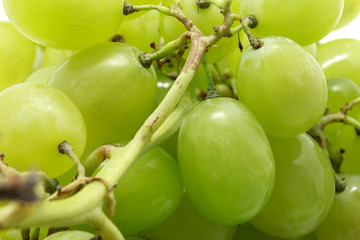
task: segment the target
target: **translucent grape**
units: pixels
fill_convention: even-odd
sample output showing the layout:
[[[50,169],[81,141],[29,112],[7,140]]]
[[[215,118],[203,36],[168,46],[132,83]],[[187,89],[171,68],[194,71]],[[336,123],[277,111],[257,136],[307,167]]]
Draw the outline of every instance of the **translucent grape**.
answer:
[[[99,45],[82,51],[67,59],[53,74],[48,84],[62,91],[77,105],[84,117],[88,133],[88,138],[86,152],[90,152],[100,145],[108,143],[119,142],[129,139],[133,136],[151,111],[155,102],[156,88],[156,74],[152,67],[147,69],[142,66],[138,60],[141,51],[129,45],[121,43],[109,43]]]
[[[44,240],[88,240],[95,236],[93,234],[81,231],[75,231],[69,230],[71,231],[61,231],[51,235],[45,238]]]
[[[54,0],[50,1],[44,0],[3,0],[5,10],[10,20],[18,30],[30,39],[37,43],[48,47],[64,49],[81,49],[92,46],[108,38],[115,33],[120,26],[123,14],[123,0],[108,0],[104,1],[88,0]]]
[[[262,209],[269,199],[272,189],[274,177],[274,170],[272,153],[266,136],[252,113],[241,103],[236,100],[228,98],[217,98],[201,102],[192,109],[185,119],[180,130],[178,142],[178,162],[185,187],[190,198],[199,211],[210,220],[216,223],[224,225],[236,225],[248,221]]]
[[[327,90],[326,81],[323,72],[320,67],[311,55],[303,50],[299,45],[288,39],[280,37],[270,37],[263,39],[264,46],[257,50],[249,48],[242,54],[237,73],[237,92],[240,100],[252,111],[268,134],[279,137],[288,137],[295,136],[310,129],[321,117],[325,110],[327,98]]]
[[[153,227],[165,220],[176,208],[180,202],[183,191],[183,186],[178,167],[174,159],[167,153],[159,148],[151,150],[141,157],[119,182],[118,186],[113,190],[117,201],[117,207],[113,220],[124,235],[131,235]]]
[[[334,29],[340,18],[343,8],[344,0],[294,0],[290,1],[276,0],[242,0],[240,10],[240,15],[244,17],[252,13],[257,18],[258,24],[251,32],[258,37],[277,36],[285,37],[291,39],[303,46],[312,44],[320,40],[327,35],[330,31]]]
[[[326,216],[330,209],[333,201],[335,191],[334,178],[332,167],[319,145],[312,138],[305,134],[302,134],[294,138],[277,138],[269,137],[274,156],[276,169],[275,186],[269,202],[261,213],[250,222],[258,229],[270,235],[283,238],[293,238],[303,236],[315,230],[315,229]]]
[[[72,159],[58,152],[58,145],[64,141],[68,141],[72,146],[76,154],[80,157],[84,149],[86,140],[86,131],[84,121],[80,112],[69,98],[59,91],[47,85],[34,83],[21,83],[8,88],[0,93],[0,111],[2,115],[0,119],[0,151],[5,154],[5,162],[11,166],[19,170],[24,171],[34,168],[43,171],[52,177],[56,177],[70,169],[73,164]]]
[[[338,39],[318,46],[317,55],[317,61],[321,66],[324,72],[327,79],[338,77],[339,78],[346,78],[353,81],[360,86],[360,74],[358,74],[360,70],[360,40],[352,39]]]

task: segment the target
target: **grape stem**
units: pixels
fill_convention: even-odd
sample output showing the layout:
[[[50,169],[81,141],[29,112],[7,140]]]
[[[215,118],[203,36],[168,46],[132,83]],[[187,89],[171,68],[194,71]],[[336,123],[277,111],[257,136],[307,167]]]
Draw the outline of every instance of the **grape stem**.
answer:
[[[201,31],[192,23],[192,21],[185,16],[180,9],[175,9],[168,7],[161,6],[155,5],[131,5],[130,3],[125,1],[123,9],[124,15],[128,15],[137,12],[147,10],[157,10],[159,13],[177,18],[184,25],[188,31],[199,32]]]
[[[207,59],[206,54],[205,54],[202,60],[203,68],[204,66],[205,73],[207,80],[207,95],[206,99],[210,99],[220,97],[220,96],[216,90],[214,85],[211,72],[209,66],[207,62]]]
[[[119,145],[103,145],[98,148],[93,152],[90,154],[88,158],[84,161],[83,165],[85,169],[86,173],[86,176],[91,176],[99,166],[105,159],[107,159],[111,158],[111,151],[117,148],[117,147],[121,147],[120,143]]]
[[[179,49],[183,49],[187,44],[187,43],[191,36],[191,32],[185,32],[177,39],[168,43],[162,47],[159,51],[152,53],[145,53],[140,55],[139,58],[141,64],[146,68],[152,67],[151,66],[153,61],[162,58]]]

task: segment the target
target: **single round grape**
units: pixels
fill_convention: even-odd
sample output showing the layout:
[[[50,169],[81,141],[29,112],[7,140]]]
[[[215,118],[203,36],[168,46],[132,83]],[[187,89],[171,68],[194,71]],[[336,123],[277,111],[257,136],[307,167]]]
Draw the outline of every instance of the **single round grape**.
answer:
[[[335,188],[334,178],[332,166],[320,147],[311,137],[305,134],[301,134],[293,138],[277,138],[269,137],[270,143],[273,151],[276,169],[275,186],[269,202],[261,213],[250,222],[258,229],[270,235],[283,238],[293,238],[303,236],[315,230],[316,228],[326,216],[330,209],[334,198]]]
[[[43,171],[52,177],[56,177],[70,169],[73,164],[72,160],[65,155],[59,153],[58,145],[65,141],[69,142],[79,158],[84,150],[86,139],[86,130],[84,121],[80,112],[71,100],[59,91],[47,85],[36,83],[21,83],[8,88],[0,93],[0,110],[1,114],[0,123],[0,151],[5,154],[5,162],[16,169],[23,171],[33,168]]]
[[[178,162],[185,187],[190,198],[199,211],[210,220],[216,223],[226,225],[235,225],[243,223],[251,219],[262,209],[269,199],[274,182],[274,169],[272,152],[265,133],[253,115],[243,104],[236,100],[228,98],[217,98],[201,102],[192,109],[185,119],[180,130],[178,142]]]
[[[150,11],[143,14],[143,15],[125,22],[123,23],[117,32],[123,39],[125,43],[132,45],[145,52],[149,52],[154,49],[150,46],[153,42],[158,45],[160,44],[160,39],[161,37],[159,27],[158,28],[159,22],[159,13],[156,11]]]
[[[269,36],[280,36],[289,38],[303,46],[312,44],[320,40],[335,28],[340,18],[343,8],[344,0],[319,0],[315,1],[311,0],[294,0],[290,1],[276,0],[241,0],[240,15],[244,17],[252,13],[257,18],[258,24],[251,32],[256,36],[261,38]]]
[[[237,227],[237,231],[236,234],[233,240],[281,240],[284,238],[279,238],[272,236],[266,234],[260,231],[255,228],[250,224],[246,224],[246,225]],[[297,238],[292,238],[288,240],[317,240],[314,234],[310,234],[303,237]]]
[[[53,66],[50,66],[41,68],[31,74],[25,81],[26,82],[32,82],[37,83],[48,84],[49,81],[53,73],[58,67],[57,65]]]
[[[344,6],[342,14],[339,22],[336,27],[336,29],[339,29],[347,25],[357,17],[360,13],[360,1],[356,0],[344,0]]]
[[[105,40],[115,33],[121,24],[123,13],[123,0],[108,0],[104,1],[88,0],[54,0],[50,1],[44,0],[3,0],[5,10],[10,20],[18,30],[30,39],[39,44],[48,47],[64,49],[83,49]]]
[[[317,51],[317,61],[321,66],[324,72],[327,79],[338,77],[341,78],[346,78],[353,81],[360,86],[360,57],[359,59],[360,51],[360,40],[352,39],[340,39],[332,41],[319,45]]]
[[[339,177],[341,178],[345,178],[346,185],[346,189],[342,192],[335,195],[335,199],[330,211],[326,218],[314,232],[318,240],[351,240],[360,239],[360,224],[359,220],[360,202],[360,175],[356,174],[340,174]]]
[[[147,69],[142,66],[138,60],[141,51],[129,45],[121,43],[106,43],[82,51],[68,58],[52,75],[49,84],[63,92],[77,105],[83,115],[87,128],[88,136],[86,152],[92,151],[97,147],[103,144],[117,142],[121,142],[130,138],[134,135],[151,111],[155,102],[156,88],[156,75],[153,67]]]
[[[124,235],[131,235],[153,227],[165,220],[176,208],[180,202],[183,191],[183,185],[178,167],[174,159],[167,153],[159,148],[154,148],[142,156],[126,174],[120,181],[118,185],[114,190],[115,197],[117,202],[117,206],[113,220]]]
[[[76,231],[70,230],[68,231],[61,231],[53,234],[45,238],[44,240],[88,240],[94,237],[94,235],[93,234],[81,231]]]
[[[236,226],[223,226],[212,222],[206,219],[194,206],[186,193],[184,193],[180,204],[173,214],[163,222],[155,227],[149,230],[140,233],[139,235],[144,237],[145,239],[168,240],[232,240],[236,230]]]
[[[239,98],[254,114],[268,134],[278,137],[293,137],[301,133],[306,131],[316,124],[323,114],[325,110],[327,98],[327,90],[326,81],[323,72],[320,67],[311,55],[303,50],[301,46],[288,39],[280,37],[269,37],[263,39],[264,44],[260,49],[256,50],[249,48],[242,54],[237,73],[237,91]]]
[[[23,82],[26,78],[31,72],[35,58],[35,44],[26,38],[22,35],[15,29],[11,23],[5,22],[0,22],[0,37],[1,35],[0,44],[0,92],[8,87],[18,83]]]
[[[164,0],[162,3],[163,6],[172,7],[179,6],[185,15],[192,20],[192,22],[206,35],[211,35],[214,31],[212,26],[220,26],[222,23],[224,18],[217,7],[213,5],[205,9],[199,9],[196,4],[196,1],[190,0]],[[180,21],[173,17],[167,16],[163,14],[160,14],[160,21],[159,25],[161,34],[164,38],[166,42],[169,42],[176,39],[181,36],[182,33],[186,32],[186,28]],[[216,46],[210,48],[210,49],[207,53],[207,59],[209,63],[217,62],[225,57],[231,53],[236,49],[238,41],[236,37],[227,38],[225,37],[215,44]],[[238,12],[240,1],[234,0],[231,8],[234,13]],[[187,56],[187,50],[185,57]]]

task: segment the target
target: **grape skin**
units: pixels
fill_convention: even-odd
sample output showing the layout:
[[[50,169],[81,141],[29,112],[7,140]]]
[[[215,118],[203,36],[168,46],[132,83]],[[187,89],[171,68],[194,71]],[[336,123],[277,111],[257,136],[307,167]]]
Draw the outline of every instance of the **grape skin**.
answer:
[[[249,110],[241,103],[236,100],[228,98],[216,98],[201,102],[192,109],[185,119],[180,130],[178,142],[178,162],[186,190],[195,207],[207,218],[216,223],[229,226],[243,223],[254,217],[266,204],[270,196],[274,181],[274,172],[273,158],[267,138],[263,130]]]
[[[11,23],[5,22],[0,22],[0,37],[1,35],[0,44],[0,92],[5,89],[15,84],[23,82],[26,79],[27,75],[31,73],[33,65],[35,58],[35,44],[23,36],[15,29]]]
[[[123,15],[123,0],[109,0],[105,1],[87,0],[54,0],[50,1],[44,0],[3,0],[5,10],[10,20],[19,31],[33,41],[43,46],[62,49],[77,50],[87,48],[107,39],[113,35],[119,27],[121,23]]]
[[[70,169],[73,164],[72,159],[58,152],[58,145],[64,141],[68,141],[72,146],[76,154],[80,157],[84,149],[86,140],[86,130],[84,121],[80,112],[71,100],[59,91],[47,85],[36,83],[21,83],[6,89],[0,95],[0,111],[3,115],[0,119],[0,149],[5,155],[5,162],[16,169],[23,171],[27,171],[33,168],[43,171],[51,177],[56,177]]]
[[[327,98],[327,90],[326,81],[323,71],[312,56],[303,50],[301,46],[288,39],[280,37],[268,37],[263,39],[264,44],[260,49],[256,50],[249,48],[242,54],[238,68],[236,85],[239,98],[253,113],[259,121],[267,134],[278,137],[294,137],[301,133],[306,131],[316,124],[323,114],[325,110]]]

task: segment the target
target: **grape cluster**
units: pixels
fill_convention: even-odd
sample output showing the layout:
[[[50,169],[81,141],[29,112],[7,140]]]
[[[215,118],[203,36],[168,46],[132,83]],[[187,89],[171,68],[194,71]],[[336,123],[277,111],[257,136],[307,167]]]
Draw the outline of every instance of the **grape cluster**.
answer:
[[[322,44],[318,42],[333,30],[345,26],[360,14],[360,1],[350,0],[162,0],[105,0],[101,1],[91,0],[2,0],[10,22],[0,22],[0,240],[65,240],[69,239],[140,240],[360,240],[360,232],[360,107],[360,39],[342,39]]]

